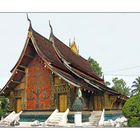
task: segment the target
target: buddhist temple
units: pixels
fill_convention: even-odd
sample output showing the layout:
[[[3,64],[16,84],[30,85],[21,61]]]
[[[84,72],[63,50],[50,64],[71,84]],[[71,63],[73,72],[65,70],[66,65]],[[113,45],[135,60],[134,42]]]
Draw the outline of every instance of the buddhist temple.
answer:
[[[22,52],[17,62],[11,71],[12,75],[0,92],[0,95],[9,98],[10,106],[11,111],[15,110],[17,112],[23,110],[29,111],[33,110],[40,111],[38,110],[52,111],[57,108],[60,112],[64,112],[68,108],[71,110],[74,101],[77,95],[77,91],[80,89],[85,102],[84,109],[85,111],[100,110],[104,109],[108,110],[113,109],[121,109],[126,99],[115,91],[105,85],[104,80],[97,76],[92,70],[90,66],[90,63],[79,54],[79,49],[74,41],[68,46],[55,36],[53,30],[52,26],[50,25],[51,30],[49,39],[43,36],[34,30],[30,21],[29,27],[25,44]]]

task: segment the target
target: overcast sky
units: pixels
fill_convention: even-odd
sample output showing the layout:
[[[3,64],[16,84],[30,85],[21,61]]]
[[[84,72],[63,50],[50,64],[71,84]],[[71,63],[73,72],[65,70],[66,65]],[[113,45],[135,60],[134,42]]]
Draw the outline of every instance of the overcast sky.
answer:
[[[35,30],[44,36],[48,38],[49,37],[50,29],[48,23],[50,19],[53,27],[54,34],[63,42],[68,45],[70,38],[73,42],[74,37],[80,51],[80,55],[87,59],[90,56],[96,60],[101,66],[104,74],[105,80],[111,81],[112,78],[116,76],[125,80],[128,86],[131,86],[136,77],[140,74],[140,13],[29,13],[29,16],[32,22],[32,25]],[[19,57],[24,46],[27,35],[29,23],[28,22],[25,13],[0,13],[0,75],[0,88],[2,88],[10,77],[11,76],[10,71],[16,63]]]

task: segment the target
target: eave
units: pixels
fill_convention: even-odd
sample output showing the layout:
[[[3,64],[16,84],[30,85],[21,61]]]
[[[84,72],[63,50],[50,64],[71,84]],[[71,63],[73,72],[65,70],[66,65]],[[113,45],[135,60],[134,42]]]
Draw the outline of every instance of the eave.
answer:
[[[24,76],[25,74],[26,73],[22,71],[18,69],[14,71],[11,76],[7,83],[5,85],[0,92],[0,95],[3,95],[10,92],[10,91],[14,91],[13,90],[20,82]]]
[[[29,46],[32,45],[34,46],[32,46],[39,57],[43,60],[45,65],[53,72],[64,80],[68,82],[70,84],[76,87],[82,87],[89,90],[93,92],[96,90],[101,92],[105,90],[113,93],[113,91],[102,83],[102,79],[95,77],[97,76],[92,75],[89,73],[84,73],[84,71],[79,72],[78,73],[79,69],[76,69],[71,62],[67,61],[65,57],[63,55],[59,50],[56,45],[52,37],[51,36],[51,41],[42,36],[31,28],[30,28],[24,47],[19,59],[13,69],[11,70],[12,74],[12,75],[6,84],[1,91],[1,93],[5,92],[9,92],[9,91],[14,89],[20,82],[24,76],[25,74],[25,70],[28,65],[34,57],[34,55],[31,55],[27,53],[27,48],[29,51]],[[19,74],[19,76],[16,76],[16,74]],[[53,56],[53,57],[51,56],[52,54]],[[50,48],[50,53],[49,51]],[[48,51],[47,53],[45,52]]]
[[[11,73],[13,73],[17,68],[21,62],[25,54],[26,50],[28,46],[29,41],[31,37],[31,36],[28,35],[32,33],[29,32],[28,33],[25,43],[24,47],[20,56],[15,66],[12,68]]]

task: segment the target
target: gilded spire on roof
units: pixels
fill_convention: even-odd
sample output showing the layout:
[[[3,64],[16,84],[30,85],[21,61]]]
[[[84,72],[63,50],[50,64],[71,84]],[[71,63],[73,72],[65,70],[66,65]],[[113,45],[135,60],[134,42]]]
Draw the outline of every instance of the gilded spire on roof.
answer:
[[[69,46],[72,52],[76,54],[77,55],[79,55],[79,49],[76,44],[75,41],[75,37],[74,40],[71,44],[69,41]]]

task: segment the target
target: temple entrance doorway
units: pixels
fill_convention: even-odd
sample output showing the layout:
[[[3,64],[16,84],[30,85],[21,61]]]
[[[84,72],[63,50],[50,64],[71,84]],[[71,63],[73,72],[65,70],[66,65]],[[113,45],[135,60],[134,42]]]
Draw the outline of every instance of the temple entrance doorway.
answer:
[[[58,104],[59,108],[60,113],[61,112],[65,112],[67,108],[67,94],[59,94],[58,98],[59,96],[59,104],[58,102],[59,106]]]

